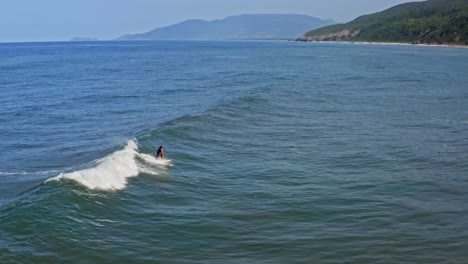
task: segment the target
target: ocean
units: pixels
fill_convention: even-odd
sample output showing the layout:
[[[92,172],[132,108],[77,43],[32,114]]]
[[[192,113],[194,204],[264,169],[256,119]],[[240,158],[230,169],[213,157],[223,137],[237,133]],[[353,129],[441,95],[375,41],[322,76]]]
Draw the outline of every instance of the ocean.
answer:
[[[3,43],[0,48],[0,263],[467,263],[468,254],[468,50],[463,48],[386,45],[277,42],[273,41],[163,41],[159,42],[97,42]],[[165,147],[167,161],[156,160],[154,156],[160,144]]]

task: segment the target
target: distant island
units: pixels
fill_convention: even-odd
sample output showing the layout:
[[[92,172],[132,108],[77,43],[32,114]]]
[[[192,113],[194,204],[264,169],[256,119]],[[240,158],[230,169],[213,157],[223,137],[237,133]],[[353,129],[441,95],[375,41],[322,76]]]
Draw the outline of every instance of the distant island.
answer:
[[[338,24],[324,27],[310,31],[297,39],[299,41],[325,41],[378,42],[393,42],[417,44],[429,44],[468,45],[468,0],[429,0],[422,2],[415,2],[398,5],[381,12],[368,15],[362,16],[346,24]]]
[[[138,34],[131,34],[120,37],[116,40],[218,40],[241,39],[296,39],[297,36],[308,30],[330,25],[336,23],[332,20],[325,20],[305,15],[260,14],[245,15],[231,16],[224,19],[211,21],[197,20],[189,20],[169,26],[155,29],[146,33]]]
[[[99,41],[99,39],[93,38],[77,37],[75,37],[70,40],[71,41],[81,42],[84,41]]]

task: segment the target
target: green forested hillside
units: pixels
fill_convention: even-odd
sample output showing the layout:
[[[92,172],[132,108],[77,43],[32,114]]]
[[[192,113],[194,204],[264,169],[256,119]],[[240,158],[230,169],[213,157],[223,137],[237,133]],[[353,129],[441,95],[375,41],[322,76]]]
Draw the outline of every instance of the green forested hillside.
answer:
[[[417,2],[402,4],[381,12],[369,15],[362,16],[348,23],[333,25],[314,30],[307,33],[297,40],[308,41],[360,41],[383,42],[399,42],[433,44],[453,44],[468,45],[468,0],[429,0],[422,2]]]

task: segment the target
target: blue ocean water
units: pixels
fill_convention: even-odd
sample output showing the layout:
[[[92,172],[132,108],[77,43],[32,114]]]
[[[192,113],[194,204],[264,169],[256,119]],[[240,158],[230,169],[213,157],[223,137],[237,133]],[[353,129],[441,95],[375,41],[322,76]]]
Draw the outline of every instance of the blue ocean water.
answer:
[[[384,45],[260,42],[118,42],[22,43],[0,44],[0,263],[465,263],[468,255],[468,50],[460,48]],[[153,157],[159,145],[165,146],[168,161],[158,161]]]

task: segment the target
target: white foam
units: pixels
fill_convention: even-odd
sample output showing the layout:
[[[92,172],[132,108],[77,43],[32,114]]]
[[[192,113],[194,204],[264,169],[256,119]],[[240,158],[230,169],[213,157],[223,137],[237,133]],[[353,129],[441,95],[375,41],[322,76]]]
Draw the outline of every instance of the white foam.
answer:
[[[38,171],[28,172],[24,171],[16,172],[0,172],[0,175],[28,175],[43,174],[47,174],[56,173],[60,171],[61,170],[48,170],[46,171]]]
[[[0,175],[26,175],[30,173],[24,172],[0,172]]]
[[[148,174],[150,175],[163,177],[167,176],[167,169],[172,166],[171,160],[166,159],[162,160],[157,158],[154,156],[146,154],[141,153],[137,155],[140,161],[139,165],[139,171],[142,173]]]
[[[57,181],[63,179],[68,179],[73,180],[91,189],[112,190],[119,190],[125,188],[128,178],[137,176],[139,172],[138,164],[135,159],[136,155],[138,155],[138,148],[135,140],[131,140],[127,144],[124,149],[115,152],[103,158],[96,161],[96,166],[91,168],[75,171],[68,173],[63,173],[46,181],[46,182],[53,181]]]
[[[160,166],[164,166],[169,167],[167,166],[172,166],[172,160],[168,159],[159,159],[151,155],[150,155],[142,153],[137,155],[139,156],[138,157],[142,159],[145,162],[152,165]]]

